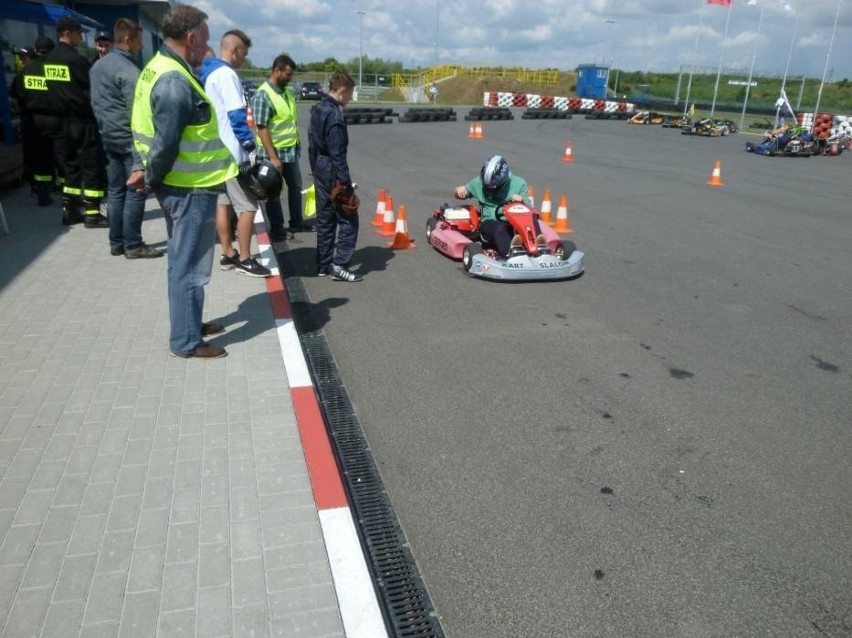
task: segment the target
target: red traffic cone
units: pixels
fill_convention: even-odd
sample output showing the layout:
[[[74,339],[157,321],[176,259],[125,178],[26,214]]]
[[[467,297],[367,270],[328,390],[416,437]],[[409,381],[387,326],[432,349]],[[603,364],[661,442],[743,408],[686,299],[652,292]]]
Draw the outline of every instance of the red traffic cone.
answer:
[[[719,187],[724,186],[721,177],[721,161],[716,161],[710,177],[707,182],[707,185],[715,187]]]
[[[562,158],[563,162],[570,163],[574,161],[573,152],[573,142],[569,139],[566,143],[564,154]]]
[[[559,204],[557,210],[556,219],[553,228],[557,233],[564,234],[574,234],[574,230],[570,226],[567,213],[568,209],[568,200],[566,194],[562,193],[560,197]]]
[[[394,240],[387,245],[393,249],[406,249],[413,248],[414,245],[408,234],[406,219],[407,213],[405,205],[400,205],[396,221]]]
[[[383,223],[385,210],[385,202],[387,195],[385,189],[380,189],[378,195],[378,199],[376,211],[373,219],[371,222],[371,226],[381,227]]]
[[[551,225],[553,222],[552,215],[552,211],[551,190],[545,189],[539,216],[540,221],[546,224]]]
[[[395,236],[395,222],[393,202],[393,197],[387,194],[385,204],[385,209],[382,227],[376,232],[383,236]]]

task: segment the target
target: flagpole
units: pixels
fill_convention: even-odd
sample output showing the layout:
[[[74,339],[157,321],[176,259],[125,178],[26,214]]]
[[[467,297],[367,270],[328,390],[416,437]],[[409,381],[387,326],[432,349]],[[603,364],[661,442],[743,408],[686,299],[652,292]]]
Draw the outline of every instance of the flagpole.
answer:
[[[723,51],[724,46],[727,41],[731,14],[732,11],[733,1],[728,4],[725,29],[722,43],[720,45],[720,49],[716,80],[715,84],[710,116],[712,118],[715,112],[715,108],[719,85],[722,65]]]
[[[700,5],[699,16],[699,22],[695,42],[690,71],[684,105],[684,117],[686,116],[689,107],[691,88],[694,72],[698,51],[700,36],[703,24],[704,8],[707,0],[699,0]]]
[[[792,55],[795,47],[795,43],[799,13],[794,9],[793,9],[795,13],[789,49],[781,88],[783,91],[785,88]]]
[[[818,93],[814,114],[814,121],[811,128],[812,131],[816,122],[816,118],[819,113],[819,108],[824,85],[829,66],[832,50],[837,28],[840,10],[843,0],[838,0],[836,12],[831,36],[826,57],[824,70]]]
[[[750,70],[746,87],[745,97],[739,126],[740,130],[744,130],[744,123],[754,71],[755,64],[757,55],[759,42],[761,37],[765,6],[768,0],[761,0],[760,4],[761,7],[758,26],[757,37],[754,47]]]

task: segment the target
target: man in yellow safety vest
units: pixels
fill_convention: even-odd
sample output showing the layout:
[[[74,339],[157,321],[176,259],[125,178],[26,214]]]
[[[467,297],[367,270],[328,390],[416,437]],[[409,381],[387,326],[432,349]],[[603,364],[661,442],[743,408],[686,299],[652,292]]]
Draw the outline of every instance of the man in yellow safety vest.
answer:
[[[302,178],[299,165],[300,147],[296,101],[289,84],[296,71],[296,63],[285,53],[275,58],[269,78],[258,89],[252,99],[252,110],[258,133],[256,141],[259,156],[269,160],[281,174],[287,187],[287,197],[289,212],[289,231],[294,232],[312,232],[313,228],[302,221]],[[267,201],[266,210],[269,221],[271,238],[275,241],[283,240],[285,236],[283,214],[280,199],[276,198]]]
[[[135,147],[145,167],[143,171],[134,171],[128,180],[128,186],[136,189],[151,188],[164,212],[169,236],[168,253],[168,291],[170,318],[170,351],[172,355],[185,358],[218,358],[228,355],[224,348],[205,342],[203,337],[223,332],[222,324],[202,323],[204,288],[211,276],[216,238],[215,218],[218,194],[224,191],[224,182],[238,174],[238,167],[229,150],[220,139],[215,108],[192,70],[200,64],[207,50],[209,31],[206,14],[191,5],[174,5],[165,15],[162,27],[165,42],[141,73],[136,86],[131,124]]]

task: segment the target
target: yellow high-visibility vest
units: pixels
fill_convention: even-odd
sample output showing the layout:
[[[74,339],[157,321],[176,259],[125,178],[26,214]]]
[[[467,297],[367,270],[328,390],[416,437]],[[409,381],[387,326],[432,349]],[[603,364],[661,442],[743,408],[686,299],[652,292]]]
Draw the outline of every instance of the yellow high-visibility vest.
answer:
[[[171,170],[163,177],[163,183],[172,186],[190,188],[201,188],[219,185],[238,175],[238,168],[229,150],[220,139],[215,109],[198,80],[179,62],[158,52],[141,72],[136,86],[131,124],[135,147],[145,166],[155,134],[151,104],[152,91],[158,80],[167,72],[178,72],[184,76],[195,93],[209,105],[210,117],[206,123],[187,125],[181,135],[179,151]]]
[[[257,90],[266,93],[274,108],[275,112],[267,126],[275,149],[292,147],[299,142],[299,136],[297,122],[297,109],[294,98],[286,86],[282,96],[266,81]],[[260,137],[256,135],[256,143],[260,148],[262,144]]]

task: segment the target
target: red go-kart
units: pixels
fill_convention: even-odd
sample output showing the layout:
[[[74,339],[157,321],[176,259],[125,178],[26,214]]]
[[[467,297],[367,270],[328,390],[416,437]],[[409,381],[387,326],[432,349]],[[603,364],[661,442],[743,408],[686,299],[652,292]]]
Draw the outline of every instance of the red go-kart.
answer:
[[[534,220],[538,215],[536,211],[522,202],[507,202],[500,207],[503,217],[521,238],[523,246],[514,248],[508,258],[504,258],[497,253],[495,247],[484,242],[479,233],[480,216],[477,208],[469,204],[453,207],[446,204],[435,210],[432,217],[427,220],[426,235],[430,244],[440,252],[451,258],[461,260],[464,268],[471,276],[508,281],[555,279],[565,279],[579,275],[584,271],[583,253],[577,249],[573,241],[563,239],[546,224],[538,220],[538,225],[546,243],[542,247],[537,244]]]

